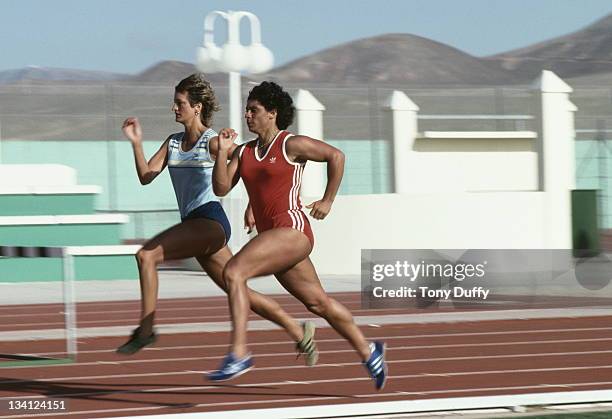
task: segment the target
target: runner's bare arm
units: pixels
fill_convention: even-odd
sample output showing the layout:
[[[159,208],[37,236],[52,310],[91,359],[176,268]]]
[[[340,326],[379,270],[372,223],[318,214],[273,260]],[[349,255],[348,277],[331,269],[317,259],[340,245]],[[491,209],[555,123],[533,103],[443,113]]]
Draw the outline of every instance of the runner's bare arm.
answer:
[[[137,118],[126,118],[122,126],[122,130],[125,136],[129,139],[132,144],[136,169],[139,180],[142,185],[149,184],[163,171],[167,164],[168,150],[168,145],[171,135],[166,139],[155,154],[147,161],[144,155],[142,144],[142,132],[140,124]]]
[[[219,147],[219,137],[218,135],[216,136],[211,138],[209,145],[210,153],[213,157],[215,159],[217,158]],[[237,144],[233,143],[232,147],[229,150],[228,155],[231,159],[231,155],[232,156],[234,151],[238,146]]]
[[[235,147],[234,141],[236,134],[232,134],[224,130],[219,133],[218,140],[218,144],[217,157],[215,161],[213,172],[213,191],[218,196],[223,196],[227,195],[239,180],[239,173],[238,169],[239,163],[239,152],[240,148]],[[228,161],[230,155],[229,151],[233,148],[233,152],[231,155],[231,159],[228,163]]]
[[[345,156],[343,152],[336,148],[324,142],[305,136],[297,135],[288,139],[286,143],[286,151],[290,160],[297,162],[305,162],[309,160],[314,161],[327,163],[327,185],[322,199],[311,203],[305,207],[311,209],[310,215],[316,219],[324,219],[330,211],[340,185],[343,176]]]

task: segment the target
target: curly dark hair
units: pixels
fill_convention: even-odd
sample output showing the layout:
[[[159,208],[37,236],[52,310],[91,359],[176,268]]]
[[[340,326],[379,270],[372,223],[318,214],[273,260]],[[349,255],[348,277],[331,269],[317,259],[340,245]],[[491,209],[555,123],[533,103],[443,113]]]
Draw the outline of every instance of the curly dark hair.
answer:
[[[214,91],[209,83],[205,78],[204,74],[200,73],[195,73],[180,81],[175,88],[175,92],[186,92],[188,96],[188,99],[192,107],[198,103],[202,103],[202,110],[200,114],[200,119],[205,126],[210,127],[212,123],[212,117],[215,112],[220,110]]]
[[[277,110],[276,124],[278,128],[283,130],[289,127],[293,122],[295,110],[291,96],[279,85],[273,82],[268,81],[264,81],[249,92],[248,100],[256,100],[268,111]]]

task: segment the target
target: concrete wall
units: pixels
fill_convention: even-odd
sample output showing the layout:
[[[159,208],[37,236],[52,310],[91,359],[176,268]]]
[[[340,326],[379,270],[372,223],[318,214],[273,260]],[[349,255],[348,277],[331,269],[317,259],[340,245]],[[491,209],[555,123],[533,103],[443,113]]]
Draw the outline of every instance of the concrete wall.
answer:
[[[436,191],[536,191],[538,187],[538,178],[537,155],[533,139],[507,138],[500,139],[464,138],[421,138],[416,139],[414,146],[414,157],[405,169],[407,178],[405,186],[410,193],[430,193]]]
[[[546,238],[543,226],[548,196],[542,192],[481,192],[477,193],[412,194],[408,195],[384,194],[337,197],[329,216],[321,221],[310,219],[315,236],[315,247],[311,257],[319,273],[325,275],[360,274],[361,249],[506,249],[546,248]],[[240,208],[241,204],[235,203],[232,208]]]
[[[324,222],[312,222],[318,243],[311,257],[321,274],[359,274],[361,249],[572,249],[570,191],[575,188],[574,139],[574,113],[577,109],[569,100],[570,87],[550,71],[544,71],[533,86],[536,131],[470,132],[418,131],[418,105],[400,91],[394,91],[384,103],[389,139],[393,143],[392,154],[394,194],[381,194],[373,196],[338,196],[331,214]]]
[[[546,197],[544,193],[535,192],[493,193],[481,193],[412,194],[408,196],[394,194],[367,196],[339,197],[326,221],[312,221],[317,243],[312,258],[319,272],[329,274],[360,274],[360,249],[438,249],[541,248],[546,243],[542,227]]]
[[[325,221],[312,221],[317,243],[312,257],[321,274],[359,274],[361,249],[384,248],[424,248],[443,249],[496,248],[571,249],[571,225],[570,194],[575,179],[573,115],[576,109],[567,98],[572,89],[551,72],[544,72],[534,86],[536,131],[472,132],[417,131],[418,106],[400,92],[393,92],[386,104],[390,137],[391,164],[394,194],[338,196],[330,215]],[[240,195],[224,202],[235,233],[230,245],[236,250],[250,238],[240,234],[246,199]],[[110,147],[107,156],[124,156],[121,162],[109,159],[117,167],[130,168],[128,177],[116,177],[109,204],[112,209],[114,199],[137,183],[130,154],[116,153]],[[323,109],[297,109],[321,119]],[[308,189],[321,191],[321,176],[316,176]],[[164,185],[163,197],[171,197],[171,185]],[[148,189],[141,194],[153,194],[156,189]]]
[[[0,187],[3,191],[7,188],[22,187],[48,187],[73,185],[77,185],[77,173],[75,169],[61,164],[43,164],[36,166],[37,170],[33,170],[33,166],[26,164],[4,164],[0,166]]]

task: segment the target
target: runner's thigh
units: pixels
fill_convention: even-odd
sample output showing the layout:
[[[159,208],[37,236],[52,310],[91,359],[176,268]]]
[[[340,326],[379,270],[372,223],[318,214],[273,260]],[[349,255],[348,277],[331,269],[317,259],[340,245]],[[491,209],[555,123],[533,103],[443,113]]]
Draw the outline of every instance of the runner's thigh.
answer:
[[[320,304],[327,297],[326,293],[321,284],[315,269],[309,256],[292,267],[275,275],[278,280],[286,290],[306,305],[315,305]]]
[[[273,274],[287,269],[307,257],[311,250],[311,243],[304,234],[294,229],[285,227],[268,230],[259,234],[245,245],[228,263],[226,269],[243,277],[250,278],[257,276]]]
[[[163,260],[168,260],[179,259],[215,253],[220,249],[224,247],[225,241],[225,235],[223,229],[220,224],[212,220],[201,218],[187,220],[176,225],[160,233],[145,243],[142,249],[152,251],[158,251],[162,252]]]

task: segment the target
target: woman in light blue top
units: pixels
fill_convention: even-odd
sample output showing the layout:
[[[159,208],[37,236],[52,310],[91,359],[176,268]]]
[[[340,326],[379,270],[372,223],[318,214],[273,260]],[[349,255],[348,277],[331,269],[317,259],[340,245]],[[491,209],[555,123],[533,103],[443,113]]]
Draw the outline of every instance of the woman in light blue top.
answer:
[[[137,118],[126,118],[121,129],[132,144],[137,174],[142,185],[151,183],[168,166],[180,211],[181,222],[162,232],[146,242],[136,255],[138,265],[142,300],[140,325],[125,344],[116,350],[123,354],[132,354],[155,341],[156,337],[153,329],[158,290],[157,266],[163,261],[195,257],[214,282],[222,289],[226,289],[222,277],[223,268],[232,255],[227,245],[230,235],[230,226],[224,211],[212,190],[212,172],[218,148],[218,135],[210,128],[213,113],[219,109],[213,90],[201,74],[193,74],[180,82],[175,89],[173,110],[176,121],[184,126],[184,131],[169,136],[149,161],[145,160],[142,144],[142,129]],[[310,321],[301,327],[271,298],[250,290],[249,295],[251,307],[257,314],[283,327],[296,342],[298,351],[305,353],[307,363],[311,365],[316,362],[317,352],[312,343],[314,327]]]

